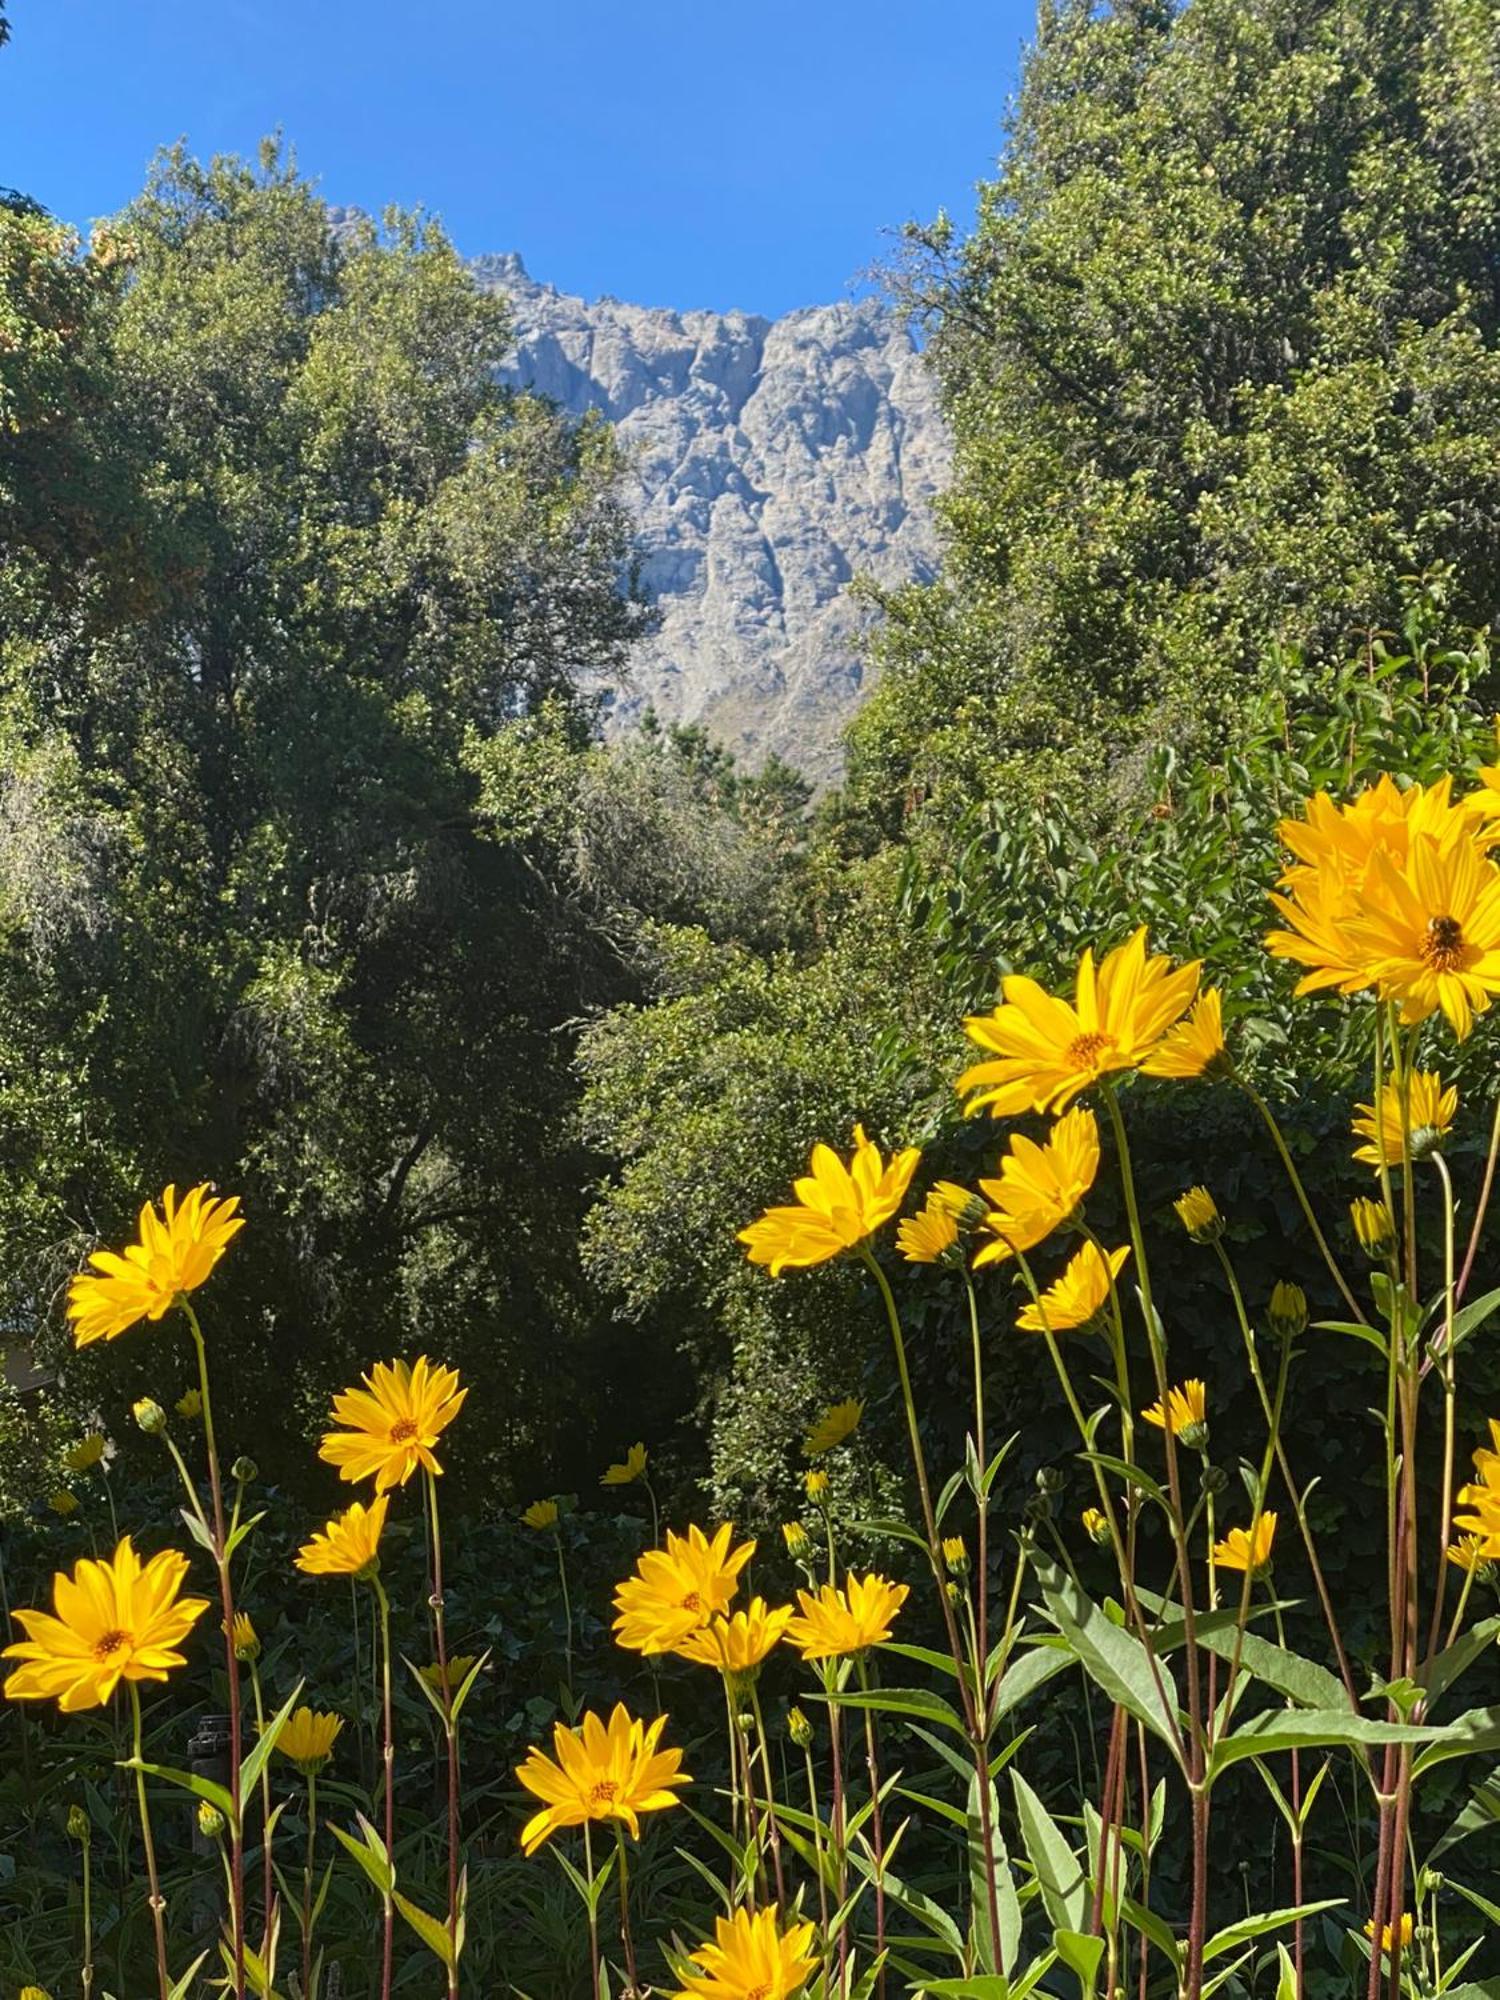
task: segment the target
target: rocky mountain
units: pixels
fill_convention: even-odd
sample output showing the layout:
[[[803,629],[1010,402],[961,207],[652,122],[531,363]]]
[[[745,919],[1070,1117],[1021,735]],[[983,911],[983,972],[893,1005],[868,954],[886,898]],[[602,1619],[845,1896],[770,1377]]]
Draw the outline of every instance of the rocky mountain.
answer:
[[[878,300],[805,308],[773,321],[741,313],[682,312],[567,296],[530,278],[518,256],[478,259],[475,273],[511,301],[518,340],[508,379],[536,388],[576,414],[597,407],[611,420],[631,459],[630,503],[639,523],[644,583],[661,612],[661,630],[639,651],[629,687],[612,698],[611,726],[624,727],[649,703],[666,719],[699,722],[752,764],[775,750],[819,782],[837,775],[840,731],[861,699],[864,675],[856,641],[863,616],[845,588],[860,573],[888,583],[931,574],[937,554],[929,503],[946,472],[947,446],[933,383],[904,321]]]

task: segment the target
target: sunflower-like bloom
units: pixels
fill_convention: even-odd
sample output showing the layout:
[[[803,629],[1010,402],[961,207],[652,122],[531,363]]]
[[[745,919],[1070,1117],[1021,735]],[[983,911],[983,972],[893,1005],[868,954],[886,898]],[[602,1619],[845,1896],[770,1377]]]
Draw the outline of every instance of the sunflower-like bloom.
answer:
[[[1360,1196],[1350,1202],[1350,1216],[1357,1240],[1367,1256],[1376,1262],[1389,1255],[1394,1248],[1396,1240],[1396,1227],[1389,1208],[1384,1201]]]
[[[1212,1194],[1206,1187],[1199,1185],[1188,1190],[1174,1202],[1173,1207],[1179,1221],[1192,1240],[1200,1244],[1212,1244],[1223,1235],[1223,1219]]]
[[[834,1658],[861,1652],[888,1639],[893,1621],[909,1594],[908,1588],[872,1572],[860,1578],[849,1572],[842,1590],[825,1584],[815,1594],[798,1591],[800,1615],[791,1619],[786,1635],[807,1660]]]
[[[232,1646],[236,1659],[242,1663],[248,1663],[258,1658],[262,1650],[260,1639],[250,1614],[238,1611],[233,1620]]]
[[[1459,1100],[1456,1086],[1444,1086],[1440,1073],[1420,1070],[1410,1075],[1405,1108],[1402,1089],[1395,1081],[1382,1085],[1377,1106],[1359,1104],[1352,1125],[1354,1135],[1368,1142],[1355,1150],[1354,1159],[1375,1169],[1400,1167],[1406,1141],[1414,1158],[1422,1158],[1434,1150],[1453,1125]]]
[[[58,1488],[49,1495],[48,1507],[61,1518],[66,1518],[78,1510],[79,1504],[77,1497],[67,1488]]]
[[[343,1718],[332,1712],[317,1711],[302,1705],[284,1724],[275,1744],[276,1751],[293,1763],[304,1776],[316,1774],[331,1757],[334,1745],[344,1726]]]
[[[1477,851],[1488,843],[1472,815],[1451,800],[1451,782],[1446,776],[1431,788],[1415,785],[1403,790],[1387,775],[1342,806],[1321,792],[1306,802],[1302,819],[1281,821],[1277,833],[1293,857],[1271,899],[1288,928],[1270,932],[1266,941],[1271,955],[1292,960],[1305,968],[1297,994],[1326,990],[1354,993],[1373,984],[1369,953],[1348,927],[1367,907],[1372,875],[1378,862],[1406,869],[1415,839],[1466,843]]]
[[[827,1146],[820,1143],[812,1151],[809,1174],[795,1181],[796,1204],[771,1208],[738,1235],[752,1263],[769,1266],[773,1277],[785,1269],[816,1266],[863,1242],[899,1211],[920,1156],[918,1148],[903,1149],[885,1163],[879,1150],[856,1125],[852,1157],[848,1166]]]
[[[1467,1572],[1476,1572],[1485,1568],[1494,1558],[1488,1553],[1485,1539],[1475,1534],[1463,1534],[1453,1538],[1444,1549],[1445,1557],[1448,1562]]]
[[[127,1245],[122,1254],[102,1249],[88,1259],[94,1270],[75,1277],[70,1284],[66,1309],[78,1347],[119,1336],[141,1320],[159,1321],[178,1299],[204,1284],[245,1219],[237,1214],[238,1197],[213,1199],[209,1183],[193,1187],[178,1203],[175,1186],[165,1188],[159,1207],[147,1202],[139,1213],[138,1240]]]
[[[669,1530],[665,1550],[647,1550],[639,1559],[636,1574],[619,1585],[613,1601],[618,1614],[613,1627],[617,1641],[622,1647],[647,1654],[667,1653],[677,1648],[682,1640],[728,1608],[738,1589],[740,1572],[756,1550],[754,1540],[731,1549],[733,1530],[726,1522],[709,1539],[694,1525],[684,1537]]]
[[[1211,1561],[1216,1568],[1258,1574],[1267,1569],[1271,1562],[1278,1517],[1275,1511],[1262,1512],[1254,1526],[1253,1538],[1247,1530],[1236,1527],[1224,1538],[1213,1546]]]
[[[1181,1439],[1189,1449],[1201,1449],[1207,1440],[1206,1395],[1205,1384],[1199,1379],[1190,1379],[1168,1391],[1164,1408],[1161,1400],[1141,1412],[1142,1420]]]
[[[818,1967],[813,1948],[814,1925],[809,1921],[791,1925],[785,1933],[779,1932],[775,1910],[768,1908],[755,1913],[742,1906],[732,1916],[715,1919],[715,1941],[698,1945],[690,1955],[699,1972],[684,1976],[684,1983],[672,2000],[786,2000],[798,1993]]]
[[[1151,1053],[1140,1063],[1143,1073],[1161,1078],[1188,1079],[1228,1073],[1230,1066],[1223,1030],[1221,992],[1209,987],[1201,992],[1185,1019],[1169,1029]]]
[[[823,1456],[845,1442],[857,1428],[862,1418],[865,1405],[862,1399],[848,1398],[826,1409],[806,1434],[803,1443],[803,1454],[808,1457]]]
[[[338,1467],[343,1481],[374,1480],[377,1494],[406,1483],[419,1468],[435,1476],[443,1471],[431,1448],[459,1412],[469,1391],[460,1387],[456,1371],[432,1364],[423,1355],[413,1364],[398,1360],[378,1365],[364,1377],[365,1389],[344,1391],[333,1400],[332,1420],[348,1428],[325,1433],[319,1448],[319,1458]]]
[[[830,1485],[828,1474],[820,1469],[809,1469],[804,1476],[804,1486],[808,1500],[822,1509],[828,1500]]]
[[[726,1675],[743,1676],[754,1673],[784,1636],[793,1614],[790,1606],[770,1608],[758,1595],[742,1611],[716,1614],[708,1623],[685,1637],[673,1650],[683,1658],[715,1668]]]
[[[1500,868],[1484,856],[1474,839],[1456,839],[1441,843],[1427,836],[1413,836],[1407,867],[1398,871],[1384,855],[1377,855],[1371,866],[1362,910],[1346,922],[1346,932],[1362,955],[1362,965],[1382,998],[1398,1001],[1403,1024],[1419,1023],[1441,1008],[1459,1040],[1468,1036],[1475,1015],[1487,1011],[1493,994],[1500,993]]]
[[[539,1532],[549,1531],[557,1527],[560,1519],[560,1510],[556,1501],[550,1497],[531,1502],[522,1512],[520,1518],[525,1525]]]
[[[1414,1927],[1412,1913],[1406,1912],[1399,1917],[1396,1927],[1387,1924],[1381,1925],[1380,1948],[1383,1954],[1390,1954],[1393,1942],[1393,1930],[1399,1937],[1403,1951],[1411,1945]],[[1364,1926],[1365,1935],[1374,1942],[1375,1924],[1372,1918]]]
[[[1012,1139],[995,1178],[980,1181],[980,1188],[991,1204],[981,1226],[994,1237],[973,1258],[975,1269],[1033,1249],[1077,1213],[1096,1178],[1100,1157],[1098,1125],[1093,1112],[1077,1107],[1057,1120],[1043,1144],[1017,1133]]]
[[[92,1432],[63,1454],[63,1463],[66,1468],[77,1473],[88,1471],[100,1464],[106,1454],[107,1442],[102,1433]]]
[[[171,1670],[186,1663],[178,1648],[209,1605],[206,1599],[179,1595],[188,1572],[188,1559],[176,1550],[163,1550],[143,1565],[127,1535],[110,1560],[82,1559],[69,1577],[58,1572],[53,1583],[54,1614],[20,1609],[13,1615],[28,1637],[4,1648],[4,1657],[23,1662],[6,1679],[4,1691],[10,1699],[53,1699],[68,1713],[106,1704],[120,1681],[166,1681]]]
[[[1129,1245],[1102,1254],[1093,1241],[1087,1241],[1071,1259],[1060,1276],[1041,1294],[1040,1301],[1028,1303],[1017,1316],[1016,1326],[1027,1331],[1055,1333],[1073,1329],[1089,1330],[1102,1314],[1110,1298],[1113,1284],[1130,1254]]]
[[[1459,1489],[1456,1498],[1455,1529],[1480,1541],[1486,1558],[1500,1557],[1500,1424],[1492,1419],[1489,1424],[1491,1446],[1477,1448],[1473,1454],[1474,1480]]]
[[[1147,956],[1147,934],[1144,926],[1096,967],[1092,950],[1085,950],[1078,966],[1073,1002],[1049,995],[1034,979],[1013,974],[1002,981],[1003,1004],[988,1015],[971,1017],[964,1024],[969,1038],[996,1058],[972,1066],[957,1082],[970,1115],[987,1107],[995,1116],[1063,1109],[1082,1091],[1106,1075],[1138,1068],[1180,1018],[1196,994],[1200,968],[1198,961],[1174,970],[1164,956]]]
[[[554,1726],[554,1758],[533,1746],[515,1774],[524,1787],[545,1803],[522,1830],[522,1847],[529,1856],[556,1832],[592,1821],[620,1820],[636,1839],[640,1836],[639,1815],[679,1804],[675,1791],[692,1780],[680,1770],[682,1751],[657,1749],[667,1719],[663,1715],[649,1724],[630,1716],[623,1704],[616,1704],[607,1725],[590,1710],[575,1730],[560,1722]]]
[[[649,1455],[643,1442],[639,1442],[628,1448],[624,1461],[610,1464],[601,1477],[600,1484],[605,1487],[625,1486],[636,1482],[645,1475]]]
[[[316,1534],[298,1550],[296,1566],[305,1573],[313,1575],[345,1575],[359,1577],[373,1575],[378,1566],[379,1546],[389,1503],[388,1495],[380,1495],[368,1509],[356,1502],[341,1515],[331,1518],[322,1533]]]
[[[908,1262],[931,1264],[941,1261],[959,1242],[959,1225],[950,1205],[935,1191],[928,1195],[924,1209],[916,1215],[903,1218],[898,1227],[897,1242],[902,1253]]]

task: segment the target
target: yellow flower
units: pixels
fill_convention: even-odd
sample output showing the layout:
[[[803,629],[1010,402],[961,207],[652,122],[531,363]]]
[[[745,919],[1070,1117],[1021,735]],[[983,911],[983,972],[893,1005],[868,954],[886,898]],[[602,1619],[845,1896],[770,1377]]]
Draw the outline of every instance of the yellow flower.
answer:
[[[907,1586],[893,1583],[874,1572],[859,1578],[849,1572],[842,1590],[826,1584],[815,1593],[797,1592],[801,1615],[791,1619],[786,1635],[807,1660],[842,1657],[884,1642],[889,1636],[893,1621],[909,1594]]]
[[[459,1654],[449,1657],[447,1664],[447,1680],[445,1684],[440,1662],[433,1662],[419,1670],[421,1679],[435,1693],[456,1695],[481,1656]]]
[[[1084,1529],[1094,1543],[1102,1546],[1110,1544],[1111,1538],[1108,1520],[1104,1513],[1098,1508],[1091,1507],[1084,1509],[1081,1518]]]
[[[684,1976],[684,1983],[672,2000],[785,2000],[799,1992],[816,1969],[812,1922],[795,1923],[783,1934],[778,1929],[775,1910],[768,1908],[755,1913],[742,1906],[732,1916],[715,1918],[715,1941],[698,1945],[690,1955],[699,1972]]]
[[[1074,1255],[1060,1276],[1041,1295],[1040,1305],[1030,1302],[1018,1313],[1016,1324],[1022,1330],[1040,1332],[1090,1328],[1103,1312],[1109,1300],[1113,1284],[1130,1254],[1128,1245],[1102,1254],[1091,1240]]]
[[[961,1184],[944,1180],[934,1183],[930,1199],[940,1200],[963,1232],[977,1226],[984,1212],[985,1204],[979,1195]]]
[[[1245,1529],[1235,1528],[1212,1548],[1212,1563],[1218,1568],[1258,1574],[1270,1566],[1278,1517],[1274,1511],[1265,1511],[1255,1523],[1253,1539]]]
[[[1455,1537],[1445,1548],[1445,1557],[1447,1561],[1466,1571],[1477,1571],[1493,1560],[1484,1537],[1470,1533]]]
[[[1413,1934],[1413,1916],[1409,1911],[1400,1916],[1397,1927],[1401,1946],[1403,1950],[1411,1945]],[[1393,1926],[1386,1924],[1381,1927],[1380,1947],[1383,1954],[1390,1954],[1393,1940]],[[1374,1920],[1370,1919],[1364,1926],[1365,1935],[1373,1941],[1375,1929]]]
[[[950,1205],[935,1191],[928,1195],[924,1209],[916,1215],[903,1218],[898,1227],[897,1236],[898,1245],[908,1262],[933,1264],[939,1262],[959,1241],[959,1227]]]
[[[1440,1008],[1460,1041],[1468,1035],[1475,1014],[1487,1011],[1492,996],[1500,991],[1500,872],[1473,839],[1438,840],[1414,834],[1406,867],[1398,871],[1384,854],[1377,854],[1371,864],[1361,912],[1347,920],[1344,929],[1361,955],[1361,968],[1382,999],[1398,1000],[1403,1024],[1420,1023]]]
[[[1218,989],[1203,989],[1184,1020],[1168,1030],[1156,1047],[1141,1063],[1142,1072],[1156,1077],[1187,1079],[1228,1072],[1229,1066],[1222,1024],[1222,997]]]
[[[684,1537],[668,1531],[666,1550],[648,1550],[639,1559],[636,1574],[622,1583],[615,1594],[615,1637],[620,1646],[647,1654],[667,1653],[716,1614],[727,1609],[738,1589],[740,1573],[757,1546],[752,1540],[731,1549],[732,1526],[724,1523],[710,1540],[694,1525]]]
[[[717,1614],[705,1625],[688,1635],[673,1649],[680,1657],[712,1667],[725,1674],[742,1675],[754,1672],[782,1638],[793,1615],[791,1606],[769,1608],[758,1595],[742,1610],[729,1614]]]
[[[867,1139],[862,1126],[855,1126],[853,1154],[848,1168],[826,1144],[813,1147],[809,1174],[795,1182],[796,1204],[771,1208],[738,1235],[752,1263],[769,1266],[772,1276],[789,1267],[813,1267],[864,1241],[899,1211],[920,1156],[918,1149],[906,1148],[885,1164],[878,1148]]]
[[[1382,1086],[1378,1106],[1359,1104],[1352,1128],[1355,1135],[1369,1142],[1355,1151],[1354,1159],[1375,1169],[1399,1167],[1403,1157],[1403,1137],[1409,1131],[1412,1156],[1420,1159],[1432,1151],[1452,1127],[1457,1110],[1458,1094],[1455,1086],[1444,1087],[1439,1073],[1414,1071],[1409,1082],[1409,1121],[1403,1116],[1402,1089],[1394,1082]]]
[[[993,1206],[983,1219],[983,1227],[997,1238],[974,1256],[975,1269],[1033,1249],[1068,1221],[1080,1208],[1097,1175],[1100,1153],[1098,1126],[1093,1112],[1078,1107],[1058,1119],[1042,1145],[1020,1134],[1013,1136],[995,1179],[981,1180],[980,1188]]]
[[[373,1574],[378,1565],[378,1549],[389,1503],[388,1496],[382,1495],[367,1509],[357,1501],[341,1515],[331,1518],[322,1534],[316,1534],[298,1552],[295,1565],[306,1574],[364,1576]]]
[[[46,1990],[34,1985],[28,1985],[20,1989],[18,2000],[51,2000],[51,1996]]]
[[[1358,1196],[1350,1203],[1350,1214],[1356,1238],[1368,1257],[1376,1262],[1390,1254],[1396,1243],[1395,1223],[1385,1202]]]
[[[195,1388],[190,1388],[176,1401],[174,1408],[177,1414],[186,1421],[193,1421],[201,1418],[203,1406],[201,1392]]]
[[[1467,1511],[1455,1513],[1454,1528],[1481,1541],[1485,1558],[1500,1557],[1500,1423],[1490,1420],[1491,1449],[1477,1448],[1472,1457],[1477,1480],[1460,1488],[1456,1497],[1456,1507]]]
[[[555,1500],[548,1498],[532,1502],[521,1514],[522,1523],[540,1532],[556,1528],[560,1518],[560,1510]]]
[[[966,1544],[962,1536],[945,1537],[941,1543],[941,1552],[945,1567],[951,1576],[961,1578],[967,1576],[970,1566]]]
[[[140,1211],[137,1241],[128,1244],[122,1254],[98,1250],[88,1260],[95,1270],[74,1277],[69,1288],[67,1311],[78,1347],[119,1336],[143,1318],[158,1322],[179,1298],[203,1285],[245,1219],[237,1215],[238,1198],[212,1199],[208,1183],[197,1185],[178,1203],[174,1186],[167,1186],[160,1200],[161,1214],[147,1202]]]
[[[1305,1331],[1308,1321],[1308,1300],[1302,1288],[1285,1280],[1278,1280],[1273,1288],[1268,1310],[1268,1319],[1272,1332],[1283,1341],[1295,1340]]]
[[[379,1494],[408,1481],[419,1467],[436,1476],[442,1469],[431,1449],[442,1432],[457,1416],[468,1392],[458,1386],[457,1371],[431,1364],[424,1355],[411,1365],[399,1360],[377,1365],[364,1378],[366,1389],[345,1391],[333,1400],[332,1420],[349,1428],[324,1434],[318,1456],[339,1468],[341,1478],[352,1482],[371,1477]]]
[[[636,1443],[629,1448],[623,1462],[610,1464],[600,1479],[601,1485],[607,1487],[622,1486],[634,1483],[643,1477],[646,1471],[648,1456],[644,1443]]]
[[[794,1521],[782,1524],[782,1532],[787,1552],[795,1561],[805,1557],[811,1545],[807,1531],[801,1522]]]
[[[587,1712],[576,1731],[559,1722],[554,1727],[554,1760],[534,1746],[515,1773],[522,1785],[545,1803],[527,1823],[521,1835],[524,1852],[530,1856],[557,1831],[592,1821],[620,1820],[638,1840],[640,1814],[677,1805],[676,1789],[692,1781],[680,1770],[682,1751],[657,1749],[667,1719],[663,1715],[647,1725],[617,1704],[606,1726],[595,1712]]]
[[[345,1722],[337,1713],[317,1711],[302,1705],[285,1723],[276,1741],[275,1750],[294,1764],[303,1775],[313,1775],[326,1764]]]
[[[22,1609],[13,1614],[28,1638],[4,1648],[4,1657],[23,1661],[7,1678],[4,1691],[10,1699],[56,1699],[63,1713],[106,1704],[120,1681],[166,1681],[170,1670],[186,1663],[178,1648],[209,1605],[206,1599],[179,1596],[188,1571],[188,1558],[174,1550],[164,1550],[142,1565],[129,1536],[120,1540],[112,1560],[81,1559],[70,1577],[56,1574],[53,1589],[54,1614]]]
[[[1211,1244],[1223,1235],[1223,1219],[1212,1194],[1207,1188],[1200,1185],[1189,1189],[1173,1203],[1174,1211],[1183,1228],[1193,1241],[1202,1244]]]
[[[808,1457],[823,1456],[845,1442],[857,1428],[862,1418],[865,1405],[862,1399],[849,1398],[826,1409],[804,1437],[803,1454]]]
[[[1012,975],[1002,981],[1003,1004],[988,1015],[971,1017],[964,1024],[970,1039],[997,1058],[972,1066],[958,1081],[957,1090],[969,1097],[968,1113],[988,1107],[996,1117],[1066,1108],[1074,1097],[1104,1076],[1138,1067],[1182,1016],[1197,991],[1199,963],[1173,970],[1165,957],[1147,955],[1147,933],[1143,926],[1123,945],[1110,952],[1096,971],[1092,950],[1086,950],[1078,966],[1073,1003],[1051,996],[1034,979]]]
[[[102,1433],[94,1432],[86,1436],[64,1454],[62,1462],[67,1469],[80,1473],[90,1470],[102,1462],[107,1448],[107,1442]]]
[[[78,1510],[79,1503],[76,1496],[66,1488],[58,1488],[49,1495],[48,1504],[51,1510],[60,1517],[66,1518]]]
[[[1189,1379],[1180,1386],[1169,1388],[1165,1411],[1160,1400],[1141,1413],[1142,1420],[1164,1430],[1170,1429],[1173,1436],[1182,1439],[1189,1449],[1201,1449],[1207,1439],[1206,1392],[1203,1380]]]
[[[248,1613],[238,1612],[234,1617],[232,1646],[236,1659],[244,1664],[257,1659],[261,1651],[261,1643],[252,1619]]]
[[[805,1475],[804,1484],[806,1495],[809,1501],[821,1507],[827,1499],[830,1488],[830,1481],[826,1472],[811,1468]]]

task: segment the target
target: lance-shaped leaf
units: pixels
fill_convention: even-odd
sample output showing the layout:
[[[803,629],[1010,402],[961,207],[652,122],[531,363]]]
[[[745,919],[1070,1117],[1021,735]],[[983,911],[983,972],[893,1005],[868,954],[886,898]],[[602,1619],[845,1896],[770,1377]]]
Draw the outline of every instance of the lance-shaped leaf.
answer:
[[[1087,1881],[1081,1862],[1044,1805],[1017,1770],[1010,1773],[1022,1842],[1050,1921],[1056,1930],[1080,1931],[1087,1922]]]
[[[1113,1623],[1073,1580],[1051,1564],[1038,1560],[1034,1566],[1048,1612],[1088,1673],[1112,1701],[1124,1707],[1169,1746],[1180,1762],[1176,1688],[1165,1662],[1153,1659],[1139,1640]]]
[[[1346,1708],[1340,1711],[1275,1709],[1248,1719],[1232,1734],[1217,1741],[1208,1763],[1211,1778],[1243,1758],[1265,1756],[1299,1749],[1345,1747],[1353,1749],[1381,1747],[1393,1743],[1427,1747],[1446,1733],[1441,1729],[1388,1722],[1353,1714]]]

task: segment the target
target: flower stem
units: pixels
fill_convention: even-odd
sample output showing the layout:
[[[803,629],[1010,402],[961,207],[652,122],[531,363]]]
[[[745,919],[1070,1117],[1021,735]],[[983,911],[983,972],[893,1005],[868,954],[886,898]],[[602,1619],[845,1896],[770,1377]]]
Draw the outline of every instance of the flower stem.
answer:
[[[617,1819],[613,1824],[617,1843],[621,1937],[625,1959],[627,1980],[627,1993],[624,2000],[637,2000],[640,1991],[634,1944],[630,1920],[628,1859],[624,1829]]]
[[[316,1769],[309,1768],[307,1774],[307,1833],[303,1874],[303,1900],[301,1916],[302,1960],[302,1985],[304,2000],[312,2000],[312,1951],[314,1920],[313,1911],[313,1883],[315,1868],[316,1818]]]
[[[447,1802],[447,1926],[450,1948],[448,1967],[448,2000],[455,2000],[459,1990],[458,1963],[458,1904],[459,1898],[460,1798],[457,1732],[453,1712],[454,1691],[449,1680],[441,1530],[436,1480],[429,1468],[425,1474],[428,1489],[432,1547],[432,1598],[440,1679],[443,1691],[443,1717],[446,1747]]]
[[[380,1636],[380,1665],[382,1680],[382,1743],[384,1836],[388,1868],[394,1872],[394,1751],[390,1617],[389,1599],[378,1574],[371,1579],[377,1600]],[[391,2000],[393,1970],[394,1906],[392,1893],[388,1890],[383,1895],[383,1930],[381,2000]]]
[[[160,2000],[168,2000],[170,1986],[165,1929],[165,1903],[161,1894],[155,1846],[149,1810],[143,1765],[143,1734],[139,1690],[133,1679],[128,1684],[131,1705],[133,1732],[133,1757],[138,1808],[146,1860],[150,1910],[152,1916]]]
[[[268,1956],[274,1909],[274,1865],[273,1861],[271,1780],[268,1765],[262,1768],[260,1787],[264,1830],[263,1889],[265,1925],[261,1955]],[[250,1677],[258,1733],[263,1732],[265,1724],[262,1694],[257,1667],[252,1660],[250,1664]]]
[[[602,1984],[597,1905],[590,1824],[586,1819],[583,1825],[585,1859],[585,1875],[588,1888],[588,1925],[589,1929],[593,2000],[601,2000]]]
[[[885,1999],[885,1858],[877,1747],[872,1709],[867,1704],[864,1710],[864,1727],[868,1781],[870,1785],[872,1850],[875,1873],[875,1948],[877,1960],[881,1961],[876,1984],[877,2000]],[[869,1679],[865,1653],[856,1654],[856,1668],[861,1690],[868,1696]]]

